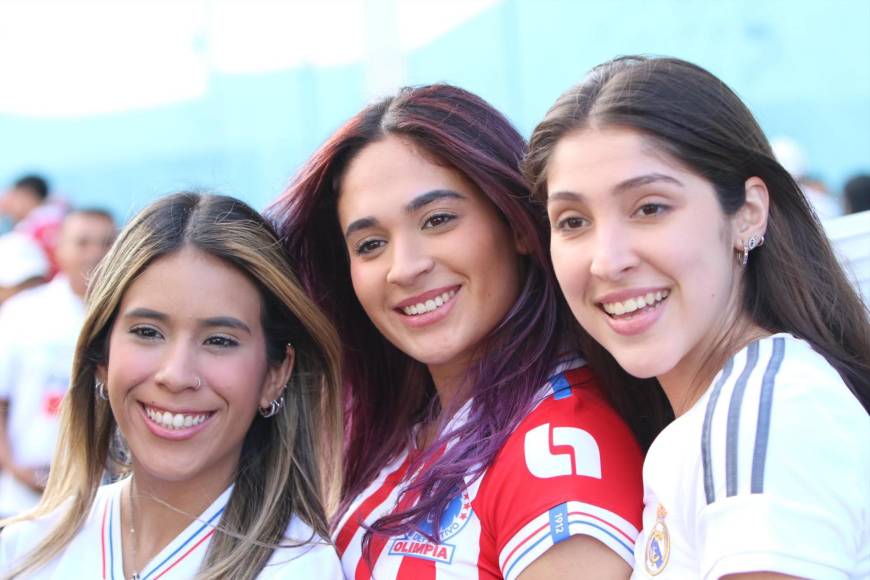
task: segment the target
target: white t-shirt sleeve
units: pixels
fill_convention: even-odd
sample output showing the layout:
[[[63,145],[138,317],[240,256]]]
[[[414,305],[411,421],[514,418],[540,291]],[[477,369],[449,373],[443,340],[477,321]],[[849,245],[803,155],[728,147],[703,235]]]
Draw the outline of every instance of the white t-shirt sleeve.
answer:
[[[305,542],[302,545],[276,549],[267,564],[258,576],[258,580],[293,578],[314,578],[326,580],[344,580],[340,559],[334,546],[330,541],[313,534],[310,527],[294,516],[286,532],[286,536],[291,543]]]
[[[48,517],[43,519],[20,522],[5,528],[0,534],[0,578],[5,578],[5,574],[18,564],[42,541],[49,530],[47,525]]]
[[[768,428],[763,428],[764,389],[760,374],[746,386],[738,420],[734,414],[713,420],[711,434],[712,454],[721,465],[711,466],[713,498],[700,509],[697,524],[703,578],[717,578],[727,574],[761,570],[821,579],[856,578],[856,564],[865,560],[870,531],[870,417],[830,366],[790,362],[788,355],[774,382],[766,388],[770,403]],[[717,447],[721,452],[730,447],[731,461],[718,461],[730,453],[716,453]],[[822,358],[809,350],[806,356]]]
[[[14,334],[15,336],[13,325],[14,313],[10,311],[10,306],[8,302],[5,306],[0,308],[0,400],[8,400],[12,395],[14,386],[13,384],[16,374],[15,366],[16,362]]]

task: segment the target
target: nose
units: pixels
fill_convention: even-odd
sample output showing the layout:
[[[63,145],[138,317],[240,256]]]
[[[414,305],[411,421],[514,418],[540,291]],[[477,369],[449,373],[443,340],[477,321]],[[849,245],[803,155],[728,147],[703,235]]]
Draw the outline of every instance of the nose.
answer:
[[[592,275],[602,279],[614,281],[618,280],[637,265],[639,261],[634,242],[628,230],[620,227],[616,224],[599,223],[595,225],[596,230],[593,238],[592,259],[590,270]]]
[[[420,276],[430,271],[434,265],[434,259],[425,249],[424,243],[414,240],[394,238],[391,242],[391,255],[392,259],[387,276],[387,282],[401,286],[412,286]]]
[[[189,389],[195,390],[199,388],[197,377],[194,347],[186,341],[176,341],[168,346],[160,362],[160,367],[154,378],[158,386],[173,392],[179,392]]]

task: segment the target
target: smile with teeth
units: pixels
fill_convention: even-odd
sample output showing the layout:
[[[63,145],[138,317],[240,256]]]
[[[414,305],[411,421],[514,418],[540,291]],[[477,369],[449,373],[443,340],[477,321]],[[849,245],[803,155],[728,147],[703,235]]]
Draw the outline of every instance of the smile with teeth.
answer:
[[[454,289],[445,292],[436,297],[414,305],[404,307],[401,309],[405,315],[411,316],[423,314],[436,310],[446,303],[456,294],[456,290]]]
[[[620,316],[632,313],[640,309],[648,307],[655,307],[662,301],[667,298],[669,294],[669,290],[661,290],[663,291],[652,292],[625,300],[620,302],[602,303],[601,306],[610,316]]]
[[[147,415],[150,420],[165,428],[174,430],[188,428],[201,424],[213,414],[211,412],[205,413],[192,414],[172,413],[168,411],[164,411],[147,406],[144,406]]]

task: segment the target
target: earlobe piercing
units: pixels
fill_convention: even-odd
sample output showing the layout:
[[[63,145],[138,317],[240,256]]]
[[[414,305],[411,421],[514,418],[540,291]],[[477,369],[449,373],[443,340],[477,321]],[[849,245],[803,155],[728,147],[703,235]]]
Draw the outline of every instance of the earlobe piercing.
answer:
[[[279,411],[283,408],[285,400],[283,392],[279,397],[271,401],[268,406],[264,407],[259,407],[258,411],[262,417],[266,418],[270,418],[278,414]]]
[[[104,383],[98,379],[95,379],[95,386],[94,384],[96,394],[99,399],[108,401],[109,398],[106,387]]]
[[[764,244],[764,235],[757,237],[753,235],[743,243],[743,252],[739,254],[740,258],[739,258],[741,266],[745,267],[748,262],[749,253],[753,250]]]

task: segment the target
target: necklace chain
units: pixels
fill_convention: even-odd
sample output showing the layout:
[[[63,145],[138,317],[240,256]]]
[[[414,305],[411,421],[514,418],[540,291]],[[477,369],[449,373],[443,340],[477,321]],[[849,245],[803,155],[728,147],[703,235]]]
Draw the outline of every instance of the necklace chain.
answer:
[[[140,574],[138,570],[137,540],[135,526],[135,512],[133,504],[133,483],[131,478],[129,489],[129,498],[128,496],[130,511],[130,530],[131,561],[132,574],[131,575],[130,580],[140,580]]]

